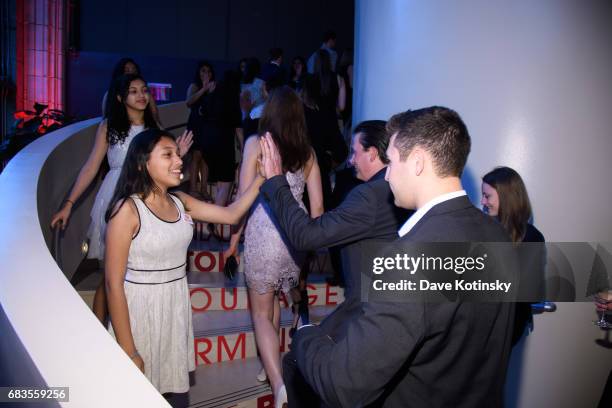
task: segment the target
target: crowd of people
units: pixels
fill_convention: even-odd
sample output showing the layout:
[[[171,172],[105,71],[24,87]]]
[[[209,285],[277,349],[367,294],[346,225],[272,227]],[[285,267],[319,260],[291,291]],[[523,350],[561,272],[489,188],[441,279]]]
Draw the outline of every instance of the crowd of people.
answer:
[[[271,48],[269,60],[262,68],[256,58],[245,58],[219,81],[211,62],[198,63],[186,97],[189,114],[187,129],[178,139],[162,129],[158,111],[135,61],[123,58],[114,69],[93,148],[59,212],[54,215],[50,224],[66,227],[74,204],[92,183],[106,156],[111,168],[98,191],[91,215],[89,257],[103,261],[105,276],[96,292],[93,310],[132,361],[162,394],[188,392],[189,374],[194,368],[193,332],[185,262],[195,220],[209,222],[215,235],[221,236],[220,224],[234,225],[225,257],[243,261],[257,346],[264,367],[257,379],[270,382],[277,407],[352,406],[502,406],[503,388],[511,345],[519,339],[531,319],[529,304],[446,302],[441,304],[361,302],[362,253],[370,242],[544,242],[544,236],[531,224],[532,212],[525,185],[516,170],[501,166],[482,177],[482,212],[470,204],[460,180],[472,144],[467,128],[457,112],[440,106],[400,112],[388,121],[370,120],[351,126],[353,61],[350,50],[337,57],[334,32],[327,32],[321,47],[308,58],[294,57],[288,72],[283,68],[283,50]],[[280,292],[292,292],[295,304],[306,305],[304,266],[307,252],[328,247],[345,289],[345,301],[318,325],[304,325],[294,332],[291,350],[282,360],[279,352]],[[244,231],[244,258],[239,260],[239,241]],[[216,183],[215,197],[208,196],[207,184]],[[235,183],[238,191],[236,199],[228,206]]]

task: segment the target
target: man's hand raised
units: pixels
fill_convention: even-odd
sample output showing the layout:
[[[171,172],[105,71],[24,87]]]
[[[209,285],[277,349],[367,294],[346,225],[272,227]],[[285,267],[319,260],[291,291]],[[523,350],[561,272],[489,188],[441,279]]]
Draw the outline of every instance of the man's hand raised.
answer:
[[[260,138],[260,144],[262,155],[262,168],[264,177],[267,179],[271,178],[277,175],[282,175],[282,160],[279,152],[274,142],[270,133],[266,132],[264,136]]]

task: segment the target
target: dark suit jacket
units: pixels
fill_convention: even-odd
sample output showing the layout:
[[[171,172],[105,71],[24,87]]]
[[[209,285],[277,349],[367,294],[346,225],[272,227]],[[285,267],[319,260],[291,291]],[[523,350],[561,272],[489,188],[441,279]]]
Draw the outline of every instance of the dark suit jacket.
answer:
[[[330,407],[382,406],[387,407],[501,407],[512,330],[514,305],[510,303],[408,303],[371,301],[362,303],[359,312],[353,315],[342,333],[331,336],[316,326],[302,328],[294,335],[292,347],[299,369],[308,383]],[[433,207],[402,240],[413,242],[509,242],[508,235],[500,225],[477,209],[464,196],[446,201]]]
[[[332,331],[338,330],[346,319],[346,315],[360,303],[360,257],[364,247],[372,240],[392,241],[397,239],[397,230],[411,213],[395,206],[389,184],[384,179],[385,169],[382,169],[367,182],[356,186],[339,206],[315,219],[310,218],[298,205],[291,192],[285,177],[281,176],[274,177],[266,181],[260,190],[275,216],[275,218],[291,244],[298,250],[313,250],[330,246],[341,246],[341,255],[345,279],[345,302],[323,321],[322,326]]]

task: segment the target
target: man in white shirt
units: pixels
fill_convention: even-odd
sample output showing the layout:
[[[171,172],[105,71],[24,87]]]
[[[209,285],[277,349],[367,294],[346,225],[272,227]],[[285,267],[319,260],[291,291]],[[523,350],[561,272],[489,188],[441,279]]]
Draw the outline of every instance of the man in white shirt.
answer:
[[[514,303],[485,303],[449,301],[439,303],[383,301],[370,300],[362,303],[358,313],[352,315],[348,324],[332,338],[317,326],[304,327],[295,334],[291,347],[298,368],[308,385],[328,406],[357,407],[369,406],[386,407],[503,407],[503,390],[511,342],[514,308]],[[397,206],[417,210],[400,230],[399,243],[476,242],[510,242],[508,235],[502,226],[472,205],[462,187],[460,178],[469,154],[471,143],[467,128],[457,113],[447,108],[432,107],[401,113],[392,117],[387,124],[387,133],[392,136],[387,152],[390,162],[385,173]]]

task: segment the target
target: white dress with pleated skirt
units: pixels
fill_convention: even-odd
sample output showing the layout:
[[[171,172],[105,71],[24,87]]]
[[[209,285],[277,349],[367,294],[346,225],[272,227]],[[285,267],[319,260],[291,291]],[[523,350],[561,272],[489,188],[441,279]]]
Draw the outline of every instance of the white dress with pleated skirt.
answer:
[[[143,125],[132,125],[129,130],[125,141],[109,145],[107,153],[107,158],[110,169],[106,175],[97,193],[94,204],[90,213],[91,222],[88,229],[87,236],[89,239],[89,246],[87,258],[103,260],[105,251],[104,240],[106,227],[105,214],[113,195],[131,142],[134,137],[145,129]]]
[[[190,299],[186,275],[186,260],[187,250],[193,234],[193,228],[181,202],[177,197],[170,195],[178,210],[179,214],[176,221],[170,222],[158,218],[138,196],[131,196],[137,208],[140,220],[140,227],[130,246],[124,286],[128,306],[131,329],[136,349],[144,361],[146,376],[160,393],[183,393],[189,390],[189,371],[195,370],[194,342]],[[114,336],[111,324],[109,331]]]

